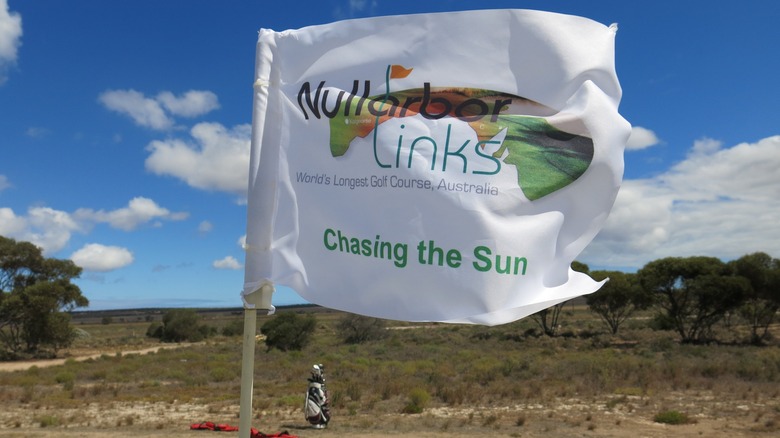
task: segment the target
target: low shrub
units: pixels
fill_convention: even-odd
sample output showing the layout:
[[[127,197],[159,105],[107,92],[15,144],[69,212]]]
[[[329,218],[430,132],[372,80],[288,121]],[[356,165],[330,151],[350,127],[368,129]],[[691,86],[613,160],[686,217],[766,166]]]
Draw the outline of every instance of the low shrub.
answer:
[[[75,380],[75,374],[71,372],[67,371],[63,371],[58,373],[55,377],[55,381],[60,384],[62,384],[65,390],[71,390],[74,388]]]
[[[424,409],[430,400],[430,396],[427,391],[421,388],[415,388],[410,392],[409,396],[409,400],[402,410],[402,413],[407,414],[418,414],[422,413]]]
[[[41,428],[50,427],[55,427],[60,425],[60,420],[58,417],[50,415],[46,415],[35,418],[35,422],[39,424]]]
[[[348,313],[339,320],[337,327],[338,336],[347,344],[357,344],[365,342],[379,340],[385,337],[387,333],[384,320],[355,314]]]
[[[655,415],[654,420],[655,422],[665,424],[675,425],[690,424],[696,422],[686,414],[675,410],[670,410],[668,411],[662,411]]]
[[[243,320],[237,319],[239,320],[233,320],[229,322],[226,326],[222,328],[222,335],[230,337],[235,336],[242,336],[243,334],[244,325]]]

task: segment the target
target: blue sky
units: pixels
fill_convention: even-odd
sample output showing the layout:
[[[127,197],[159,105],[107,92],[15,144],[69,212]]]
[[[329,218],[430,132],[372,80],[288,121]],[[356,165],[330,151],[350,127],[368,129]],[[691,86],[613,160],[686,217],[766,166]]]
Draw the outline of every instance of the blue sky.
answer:
[[[240,306],[244,258],[241,244],[246,225],[246,188],[255,46],[258,28],[284,30],[352,18],[484,8],[537,9],[583,16],[605,24],[617,23],[616,64],[624,95],[619,111],[634,127],[625,156],[625,178],[617,202],[602,232],[578,259],[594,269],[636,270],[652,260],[668,256],[708,255],[728,260],[759,250],[780,258],[780,84],[780,25],[780,3],[771,1],[728,2],[663,0],[649,2],[609,1],[385,1],[307,0],[272,4],[265,1],[142,0],[114,2],[99,0],[0,0],[0,235],[35,242],[51,257],[72,259],[85,269],[78,283],[93,309],[180,306]],[[291,290],[280,288],[273,299],[276,306],[302,302]]]

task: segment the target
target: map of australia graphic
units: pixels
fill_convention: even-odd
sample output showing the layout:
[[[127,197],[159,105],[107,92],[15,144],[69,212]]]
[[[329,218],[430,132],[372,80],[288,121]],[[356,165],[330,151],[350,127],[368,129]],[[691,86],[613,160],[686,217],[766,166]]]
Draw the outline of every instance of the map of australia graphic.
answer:
[[[539,199],[567,186],[579,178],[588,168],[593,158],[594,148],[592,138],[567,132],[553,126],[543,117],[522,113],[522,108],[537,107],[543,112],[555,113],[548,108],[526,98],[496,91],[472,88],[430,87],[427,83],[425,87],[388,92],[349,101],[352,108],[348,111],[335,111],[330,120],[330,147],[332,156],[337,157],[344,155],[357,137],[365,138],[389,119],[415,116],[423,112],[425,116],[439,118],[448,117],[467,122],[480,141],[490,140],[500,132],[506,130],[505,138],[498,150],[491,155],[497,158],[504,157],[502,163],[517,167],[518,185],[529,200]],[[412,70],[398,66],[389,66],[387,80],[406,77]],[[489,108],[496,101],[502,105],[497,108]],[[369,111],[370,104],[374,112]]]

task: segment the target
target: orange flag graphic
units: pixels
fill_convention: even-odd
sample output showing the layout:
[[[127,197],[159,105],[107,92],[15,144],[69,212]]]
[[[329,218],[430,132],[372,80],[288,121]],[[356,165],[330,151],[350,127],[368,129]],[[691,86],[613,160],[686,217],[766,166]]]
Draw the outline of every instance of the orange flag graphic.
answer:
[[[391,65],[390,79],[398,79],[405,78],[412,72],[413,68],[408,69],[400,65]]]

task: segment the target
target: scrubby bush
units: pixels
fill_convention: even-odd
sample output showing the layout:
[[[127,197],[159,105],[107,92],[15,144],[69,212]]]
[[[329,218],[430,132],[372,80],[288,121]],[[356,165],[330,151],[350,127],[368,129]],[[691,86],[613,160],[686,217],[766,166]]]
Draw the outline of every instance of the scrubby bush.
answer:
[[[34,421],[38,423],[41,428],[51,427],[55,427],[60,425],[61,421],[60,421],[59,417],[51,415],[44,415],[36,418],[35,416]]]
[[[421,388],[415,388],[410,392],[409,396],[409,400],[407,404],[403,407],[402,413],[409,414],[417,414],[422,413],[424,409],[427,405],[430,399],[428,392]]]
[[[233,320],[226,325],[222,330],[222,336],[239,336],[243,335],[243,331],[244,327],[242,320]]]
[[[158,338],[164,342],[198,342],[213,334],[214,330],[204,325],[200,324],[200,319],[196,311],[192,309],[172,309],[165,313],[161,324],[157,322],[152,323],[147,330],[147,336]]]
[[[359,344],[364,342],[382,339],[386,334],[385,320],[354,314],[348,313],[341,318],[337,325],[337,331],[340,338],[347,344]]]
[[[162,336],[163,324],[160,322],[152,322],[147,329],[146,334],[147,337],[150,337],[160,339]]]
[[[655,415],[654,420],[655,422],[660,423],[674,425],[689,424],[695,422],[687,414],[673,410],[661,412]]]
[[[266,337],[265,341],[268,351],[274,348],[284,351],[293,350],[302,350],[309,342],[314,331],[316,323],[315,317],[311,315],[302,316],[292,312],[287,313],[281,313],[268,321],[261,326],[261,333]]]
[[[65,390],[72,390],[74,387],[76,375],[69,371],[62,371],[55,376],[55,381],[60,384],[62,384]]]

